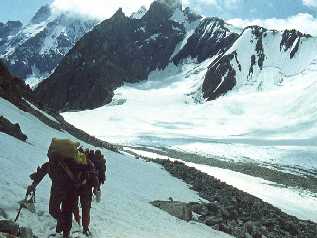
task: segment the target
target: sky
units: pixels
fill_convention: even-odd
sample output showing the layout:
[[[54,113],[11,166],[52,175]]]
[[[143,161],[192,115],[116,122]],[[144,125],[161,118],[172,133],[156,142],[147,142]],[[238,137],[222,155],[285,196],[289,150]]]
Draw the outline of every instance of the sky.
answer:
[[[183,5],[188,6],[205,16],[217,16],[225,19],[232,23],[243,27],[252,24],[257,24],[276,29],[295,28],[317,36],[317,0],[183,0]],[[24,24],[29,21],[39,7],[50,2],[57,9],[68,10],[96,17],[100,19],[104,19],[110,17],[120,6],[128,14],[130,14],[138,9],[142,4],[147,7],[151,4],[152,0],[1,0],[0,17],[0,22],[5,22],[9,20],[21,20]]]

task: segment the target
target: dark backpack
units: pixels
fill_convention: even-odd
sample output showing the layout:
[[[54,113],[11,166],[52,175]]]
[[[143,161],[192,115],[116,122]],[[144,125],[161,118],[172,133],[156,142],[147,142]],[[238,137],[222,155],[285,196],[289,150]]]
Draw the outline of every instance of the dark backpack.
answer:
[[[106,180],[106,160],[103,155],[99,154],[100,153],[96,153],[94,154],[96,155],[92,156],[91,161],[93,162],[98,173],[98,176],[100,184],[104,184]]]

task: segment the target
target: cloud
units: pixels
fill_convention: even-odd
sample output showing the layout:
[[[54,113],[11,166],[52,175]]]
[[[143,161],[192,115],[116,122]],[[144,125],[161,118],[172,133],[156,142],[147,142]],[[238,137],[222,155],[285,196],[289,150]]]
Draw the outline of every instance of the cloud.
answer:
[[[153,0],[88,0],[54,0],[52,5],[55,10],[68,11],[75,13],[84,15],[100,19],[105,19],[111,17],[121,6],[125,14],[129,15],[134,12],[138,10],[142,5],[146,6],[148,8],[152,1]]]
[[[305,13],[299,13],[299,14],[289,17],[285,19],[279,19],[275,18],[269,19],[256,19],[252,20],[238,19],[233,19],[226,21],[231,24],[242,28],[253,25],[257,25],[262,26],[269,29],[281,30],[290,29],[296,29],[304,33],[310,34],[314,36],[317,36],[317,19],[312,16],[311,14]]]
[[[52,5],[55,10],[67,11],[84,15],[100,19],[110,18],[118,8],[122,7],[126,15],[130,15],[132,13],[136,11],[142,6],[149,8],[150,4],[155,0],[88,0],[54,0]],[[237,7],[239,2],[243,0],[183,0],[182,2],[184,7],[190,6],[191,8],[196,10],[197,12],[201,12],[207,9],[213,9],[211,8],[221,9],[228,8],[228,9]]]
[[[303,0],[303,4],[309,7],[317,7],[317,0]]]

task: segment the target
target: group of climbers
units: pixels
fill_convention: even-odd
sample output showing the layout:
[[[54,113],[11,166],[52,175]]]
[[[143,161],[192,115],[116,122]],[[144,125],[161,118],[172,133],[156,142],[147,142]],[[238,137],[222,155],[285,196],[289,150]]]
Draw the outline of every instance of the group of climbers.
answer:
[[[89,229],[90,221],[90,212],[93,194],[96,196],[96,202],[100,201],[101,191],[100,186],[105,183],[106,177],[106,161],[100,150],[93,151],[88,149],[84,150],[79,144],[66,139],[61,140],[57,139],[53,139],[48,150],[48,161],[36,170],[30,177],[34,181],[28,188],[28,193],[32,193],[45,176],[48,174],[52,181],[49,203],[49,212],[52,217],[56,219],[57,223],[56,228],[56,233],[63,233],[63,238],[68,238],[72,227],[73,214],[77,222],[82,224],[83,232],[86,236],[92,236]],[[82,217],[80,217],[79,201],[82,209]]]

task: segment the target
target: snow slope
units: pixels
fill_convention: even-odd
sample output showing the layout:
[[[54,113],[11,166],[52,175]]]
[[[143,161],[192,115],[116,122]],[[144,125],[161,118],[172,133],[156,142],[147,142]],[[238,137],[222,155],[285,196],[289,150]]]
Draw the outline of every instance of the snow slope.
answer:
[[[181,221],[156,208],[152,207],[149,202],[157,199],[166,200],[170,197],[183,201],[198,201],[199,197],[182,182],[172,177],[158,165],[135,159],[126,155],[122,155],[103,150],[107,159],[108,169],[107,183],[103,189],[102,202],[98,204],[93,203],[92,218],[92,231],[96,237],[127,237],[131,238],[148,237],[217,237],[222,238],[230,236],[214,231],[203,225]],[[18,109],[7,101],[0,99],[0,115],[3,115],[13,122],[19,123],[23,132],[28,136],[27,144],[5,134],[0,133],[0,206],[9,214],[10,218],[14,218],[18,207],[17,202],[23,198],[26,187],[29,182],[28,176],[38,165],[47,160],[46,155],[49,143],[53,137],[76,139],[66,133],[57,131],[48,127],[33,116]],[[46,178],[39,187],[37,193],[36,214],[23,210],[20,220],[22,225],[30,226],[38,237],[45,237],[53,231],[55,223],[48,213],[48,201],[50,181]]]

